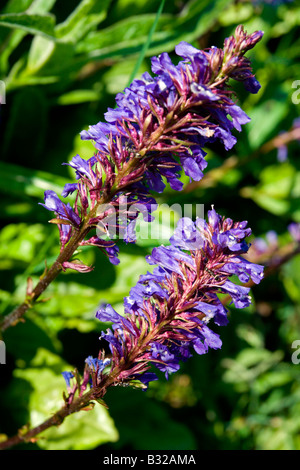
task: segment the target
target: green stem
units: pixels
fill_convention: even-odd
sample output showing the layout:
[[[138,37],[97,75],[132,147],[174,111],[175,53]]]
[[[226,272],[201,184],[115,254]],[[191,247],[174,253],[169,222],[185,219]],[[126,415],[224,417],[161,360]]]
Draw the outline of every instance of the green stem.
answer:
[[[90,404],[102,398],[106,394],[107,388],[115,384],[116,379],[124,369],[130,367],[131,362],[127,361],[127,363],[118,367],[109,375],[104,376],[102,380],[97,387],[92,388],[72,401],[70,404],[66,403],[53,415],[42,423],[26,432],[19,431],[15,436],[9,438],[4,441],[0,442],[0,450],[8,449],[22,443],[32,442],[36,436],[53,426],[59,426],[63,422],[65,418],[76,412],[78,412],[85,408]]]
[[[38,283],[29,295],[27,295],[25,301],[11,312],[9,315],[5,316],[0,325],[0,331],[4,332],[8,328],[14,325],[22,318],[26,311],[33,307],[36,302],[41,295],[47,288],[51,282],[55,279],[62,270],[62,264],[69,260],[78,247],[80,242],[82,241],[90,229],[85,222],[80,231],[76,232],[65,247],[49,270],[43,275]]]
[[[21,443],[29,442],[36,436],[47,429],[53,426],[57,426],[61,424],[67,416],[79,411],[83,408],[87,406],[93,399],[95,394],[93,389],[85,393],[85,394],[73,401],[73,403],[69,405],[65,405],[56,412],[56,413],[39,425],[35,427],[24,433],[19,432],[18,434],[0,443],[0,450],[8,449]]]

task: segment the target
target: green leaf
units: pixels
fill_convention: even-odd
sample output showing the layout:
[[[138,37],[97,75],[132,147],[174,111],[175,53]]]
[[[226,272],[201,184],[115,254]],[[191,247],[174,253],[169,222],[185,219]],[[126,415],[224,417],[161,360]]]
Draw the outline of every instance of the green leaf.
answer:
[[[31,261],[38,248],[45,239],[46,234],[43,225],[39,224],[33,224],[28,226],[24,223],[20,224],[11,224],[4,227],[0,233],[0,269],[4,269],[11,268],[14,260],[22,261],[28,263]]]
[[[4,162],[0,162],[0,192],[7,194],[25,197],[33,197],[37,198],[43,203],[44,191],[49,189],[53,190],[59,194],[61,194],[64,186],[69,180],[59,176],[43,171],[39,171]]]
[[[42,68],[52,54],[54,50],[55,46],[55,42],[54,41],[42,36],[34,36],[31,47],[29,51],[27,66],[27,73],[33,73],[37,72],[41,68]]]
[[[260,182],[254,187],[246,187],[241,190],[241,195],[247,198],[251,198],[256,204],[272,213],[279,215],[287,213],[290,208],[290,200],[292,195],[297,196],[297,192],[295,188],[295,183],[297,179],[297,175],[296,170],[290,163],[286,162],[287,163],[266,166],[260,173]]]
[[[261,147],[266,141],[274,136],[274,133],[282,121],[289,111],[289,101],[287,93],[279,90],[276,95],[251,108],[251,120],[247,125],[248,137],[250,148],[254,151]],[[263,82],[261,86],[264,86]]]
[[[294,380],[294,377],[290,374],[288,370],[273,370],[264,374],[260,377],[258,377],[254,385],[254,388],[257,393],[261,395],[277,387],[281,387],[290,382]]]
[[[58,105],[70,105],[88,102],[95,102],[99,101],[99,93],[93,90],[86,90],[82,89],[84,90],[74,90],[64,94],[60,95],[57,101]]]
[[[61,350],[61,344],[54,335],[51,335],[51,331],[43,326],[41,327],[38,326],[28,318],[27,318],[25,323],[19,323],[12,328],[8,328],[5,334],[6,349],[14,359],[18,367],[22,368],[26,366],[27,367],[36,355],[36,353],[39,348],[43,348],[53,353],[57,353],[57,351]]]
[[[32,34],[36,34],[41,35],[55,39],[54,33],[55,17],[49,14],[42,15],[34,14],[19,13],[15,14],[8,14],[0,15],[0,26],[16,29],[20,29]]]
[[[7,4],[2,12],[8,14],[24,12],[32,14],[40,14],[47,13],[52,8],[56,1],[57,0],[8,0]]]
[[[33,0],[9,0],[5,6],[2,12],[3,13],[17,13],[21,11],[24,11],[32,4]]]
[[[7,80],[8,84],[8,90],[15,88],[22,87],[26,85],[43,84],[53,83],[54,82],[59,81],[63,84],[72,81],[68,74],[64,73],[67,68],[69,70],[73,68],[74,54],[74,46],[71,44],[56,41],[52,38],[40,36],[34,36],[29,52],[26,67],[20,67],[14,75],[9,75]]]
[[[28,407],[30,422],[32,427],[36,426],[40,424],[58,410],[64,404],[62,398],[62,392],[65,388],[65,383],[61,373],[66,370],[72,370],[71,366],[67,364],[58,356],[45,349],[39,348],[29,367],[25,369],[16,369],[13,376],[26,381],[30,384],[32,391],[29,396],[28,403]],[[108,412],[102,405],[96,405],[92,411],[82,411],[69,416],[64,421],[59,427],[50,428],[41,434],[39,436],[38,444],[40,448],[47,450],[88,450],[107,442],[115,442],[118,438],[118,433]]]
[[[227,368],[223,378],[227,382],[236,384],[240,392],[241,391],[247,391],[257,379],[259,377],[268,370],[280,362],[283,358],[283,354],[280,350],[271,352],[263,348],[246,348],[240,351],[240,352],[235,360],[226,358],[222,361],[222,365]]]
[[[286,290],[291,299],[299,305],[300,299],[300,255],[296,256],[282,267],[283,279],[283,283]]]
[[[36,1],[28,0],[18,0],[9,2],[3,13],[16,13],[25,12],[25,9],[27,15],[32,14],[43,15],[48,12],[53,6],[56,0],[34,0]],[[8,64],[8,60],[11,54],[16,48],[20,43],[27,33],[27,31],[18,28],[10,32],[10,34],[5,42],[5,46],[1,52],[0,65],[3,73],[7,73]],[[8,31],[7,27],[2,29]]]
[[[201,1],[193,0],[184,7],[180,15],[176,16],[165,13],[161,14],[156,26],[156,30],[153,34],[151,44],[147,51],[146,56],[148,56],[165,51],[167,52],[173,50],[176,44],[183,40],[190,42],[195,40],[209,30],[213,25],[218,17],[231,1],[227,0],[219,0],[215,1],[205,0]],[[99,31],[89,33],[77,46],[77,53],[87,53],[88,57],[93,58],[99,58],[103,59],[109,57],[122,58],[129,55],[140,53],[156,20],[156,14],[143,14],[127,18]]]
[[[108,7],[111,1],[112,0],[82,0],[63,23],[57,25],[55,29],[56,35],[59,38],[64,41],[69,41],[75,44],[78,41],[90,31],[96,28],[96,26],[106,18]]]

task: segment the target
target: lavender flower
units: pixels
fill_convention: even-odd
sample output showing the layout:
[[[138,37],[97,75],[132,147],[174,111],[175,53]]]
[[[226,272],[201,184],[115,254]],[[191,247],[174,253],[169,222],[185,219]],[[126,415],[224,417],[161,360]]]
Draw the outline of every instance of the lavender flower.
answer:
[[[211,321],[219,327],[228,324],[227,311],[219,298],[219,294],[229,294],[236,308],[244,308],[250,306],[251,300],[249,293],[251,288],[236,284],[230,277],[235,274],[243,283],[251,279],[257,285],[263,277],[263,266],[249,262],[242,256],[248,249],[244,238],[251,234],[246,221],[234,223],[231,219],[222,217],[212,208],[208,213],[208,222],[199,218],[195,222],[187,218],[181,219],[171,239],[171,245],[156,247],[147,259],[149,264],[155,264],[153,272],[142,275],[124,302],[124,315],[118,314],[111,305],[102,305],[95,315],[102,322],[112,322],[112,328],[102,333],[101,337],[109,343],[111,354],[111,367],[109,372],[98,374],[98,387],[109,382],[109,377],[113,377],[113,385],[139,380],[145,388],[150,381],[157,379],[156,375],[148,370],[153,366],[164,373],[166,377],[179,370],[181,362],[191,357],[194,351],[201,355],[207,353],[209,349],[221,349],[222,342],[219,335],[207,325]],[[199,235],[200,243],[196,246],[194,235]],[[101,352],[99,357],[103,361],[105,353]],[[94,365],[90,366],[86,369],[90,372]]]
[[[40,203],[39,204],[45,207],[47,210],[52,211],[59,217],[62,224],[73,225],[76,227],[79,227],[81,220],[79,216],[74,212],[69,203],[67,204],[63,203],[58,197],[54,191],[46,190],[44,197],[44,204]]]
[[[288,230],[293,239],[296,243],[300,243],[300,224],[295,222],[293,222],[288,225]]]
[[[248,35],[242,26],[237,26],[235,34],[224,41],[223,49],[213,47],[203,52],[183,41],[175,47],[175,52],[183,59],[175,66],[166,52],[152,59],[153,78],[149,73],[144,73],[140,79],[134,80],[130,86],[116,96],[117,108],[107,110],[105,116],[106,122],[100,122],[81,133],[81,138],[95,141],[96,154],[86,161],[77,155],[67,164],[75,170],[77,182],[65,184],[62,197],[76,193],[74,207],[63,204],[55,193],[46,192],[44,206],[58,214],[58,219],[51,220],[59,226],[62,249],[81,228],[85,232],[80,245],[96,245],[106,252],[112,262],[116,263],[117,248],[113,240],[121,238],[130,243],[135,241],[135,224],[140,211],[151,222],[151,212],[155,206],[155,201],[149,191],[163,192],[166,180],[174,190],[182,190],[181,172],[199,182],[206,167],[204,147],[218,139],[228,151],[236,142],[233,130],[241,131],[241,126],[251,120],[232,99],[233,92],[229,86],[229,78],[243,83],[248,91],[256,94],[260,87],[252,72],[250,61],[244,56],[262,37],[263,33],[258,31]],[[98,229],[97,237],[85,238],[96,225]],[[224,233],[219,243],[229,243]],[[132,204],[140,209],[133,211],[129,210]],[[67,223],[71,225],[66,228],[62,226]],[[128,202],[123,203],[125,195]],[[105,210],[99,211],[106,204]]]

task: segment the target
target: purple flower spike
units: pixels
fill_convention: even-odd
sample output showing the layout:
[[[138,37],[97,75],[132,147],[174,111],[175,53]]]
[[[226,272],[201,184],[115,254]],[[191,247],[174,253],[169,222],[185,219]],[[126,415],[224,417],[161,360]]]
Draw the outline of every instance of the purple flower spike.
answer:
[[[168,378],[170,374],[179,370],[181,361],[185,361],[192,356],[193,351],[201,355],[207,353],[210,349],[219,350],[222,345],[220,336],[207,326],[209,322],[222,326],[228,324],[227,311],[218,296],[220,294],[230,295],[235,308],[246,308],[251,304],[250,288],[239,284],[230,279],[233,275],[237,275],[242,283],[251,280],[257,285],[263,278],[263,266],[249,262],[241,256],[249,248],[244,239],[251,233],[246,221],[234,223],[232,219],[221,217],[213,208],[208,215],[208,222],[200,218],[195,222],[188,218],[181,218],[171,239],[172,246],[154,248],[151,255],[146,258],[149,264],[157,264],[152,273],[141,276],[137,284],[131,290],[124,302],[124,316],[119,315],[110,305],[102,306],[95,316],[101,321],[113,321],[112,330],[108,329],[106,334],[102,332],[102,337],[108,341],[112,355],[112,374],[116,367],[120,370],[118,380],[128,382],[139,379],[146,387],[151,380],[157,380],[156,376],[146,375],[150,367],[154,366]]]
[[[166,51],[151,60],[152,76],[147,72],[133,82],[121,93],[116,95],[116,107],[110,108],[104,114],[105,122],[99,122],[80,133],[82,139],[94,141],[95,154],[86,160],[76,154],[69,163],[63,163],[75,170],[76,182],[67,183],[62,192],[63,197],[74,196],[74,206],[62,203],[53,191],[46,191],[44,208],[55,212],[58,220],[53,219],[60,229],[61,252],[71,239],[77,239],[77,229],[83,229],[86,237],[91,229],[96,229],[97,236],[82,239],[79,244],[84,245],[95,244],[106,254],[113,265],[118,264],[118,249],[114,240],[119,238],[130,244],[136,242],[136,221],[140,212],[149,223],[152,219],[153,199],[149,192],[163,193],[167,183],[173,191],[181,191],[183,187],[182,174],[195,181],[200,181],[207,165],[205,147],[217,141],[221,142],[226,150],[231,149],[237,141],[235,133],[251,120],[237,103],[231,84],[232,79],[243,83],[251,93],[257,93],[260,86],[253,73],[250,60],[244,55],[261,40],[263,33],[259,30],[249,35],[240,24],[236,29],[235,35],[225,39],[223,48],[213,47],[200,51],[193,45],[183,41],[175,47],[175,53],[181,58],[175,65]],[[244,240],[236,241],[237,233],[213,233],[215,243],[239,254],[247,250]],[[178,275],[184,261],[181,254],[174,258],[175,251],[169,248],[152,255],[162,258],[158,262],[163,269],[171,271],[175,269]],[[101,244],[102,233],[108,245]],[[67,230],[61,226],[70,222],[70,226]],[[192,241],[186,239],[179,247]],[[108,211],[102,207],[109,205]],[[130,205],[136,206],[132,211]]]

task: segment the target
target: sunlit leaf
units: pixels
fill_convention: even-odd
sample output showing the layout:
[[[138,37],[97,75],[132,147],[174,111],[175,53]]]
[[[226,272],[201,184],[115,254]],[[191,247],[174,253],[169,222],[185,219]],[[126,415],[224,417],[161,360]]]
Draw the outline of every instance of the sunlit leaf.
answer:
[[[21,13],[12,14],[8,14],[0,15],[0,26],[4,26],[10,28],[17,28],[25,31],[32,34],[37,34],[48,37],[55,38],[54,33],[54,28],[55,20],[54,16],[49,14],[45,15],[32,14],[32,15]]]
[[[32,389],[29,397],[28,406],[31,426],[36,426],[48,418],[64,404],[62,397],[62,392],[65,388],[65,383],[61,373],[66,370],[72,370],[71,367],[54,354],[44,349],[39,349],[31,364],[31,366],[25,369],[16,369],[14,373],[15,377],[29,382]],[[96,405],[92,411],[82,411],[67,417],[59,427],[51,428],[41,434],[37,444],[43,449],[50,450],[84,450],[91,449],[106,442],[112,442],[118,440],[118,433],[108,412],[102,405]]]

